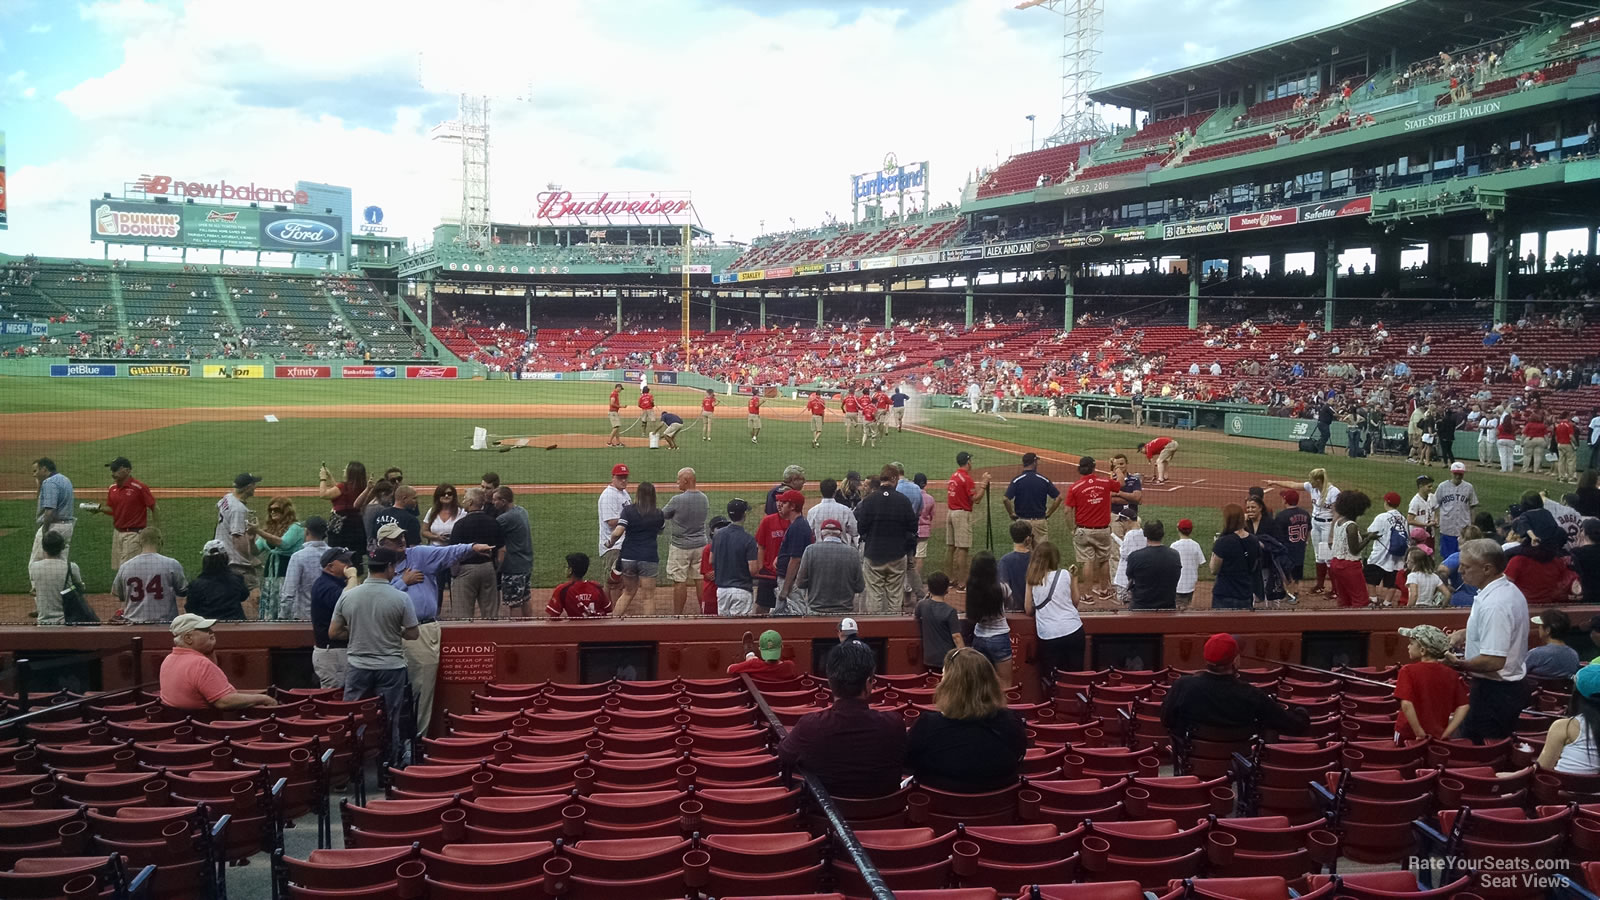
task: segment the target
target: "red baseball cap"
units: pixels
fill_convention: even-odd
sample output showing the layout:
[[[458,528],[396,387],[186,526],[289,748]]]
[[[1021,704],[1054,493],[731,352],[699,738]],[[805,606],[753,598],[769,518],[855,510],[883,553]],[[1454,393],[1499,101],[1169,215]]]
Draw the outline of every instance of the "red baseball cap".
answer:
[[[1185,519],[1180,519],[1177,525],[1180,531],[1192,531],[1193,527],[1193,523],[1191,519],[1183,518]]]
[[[798,508],[803,507],[805,499],[803,492],[795,490],[786,490],[778,494],[775,499],[776,502],[793,504]]]
[[[612,477],[628,477],[629,473],[628,467],[624,464],[615,464],[611,471]]]
[[[1219,633],[1211,636],[1205,644],[1203,654],[1206,662],[1212,664],[1225,664],[1233,661],[1238,656],[1238,644],[1231,634]]]
[[[1385,494],[1383,499],[1387,505],[1398,506],[1401,502],[1402,498],[1397,492],[1390,491]]]
[[[1298,491],[1293,489],[1285,489],[1280,492],[1280,497],[1287,503],[1292,506],[1298,505],[1300,499]]]

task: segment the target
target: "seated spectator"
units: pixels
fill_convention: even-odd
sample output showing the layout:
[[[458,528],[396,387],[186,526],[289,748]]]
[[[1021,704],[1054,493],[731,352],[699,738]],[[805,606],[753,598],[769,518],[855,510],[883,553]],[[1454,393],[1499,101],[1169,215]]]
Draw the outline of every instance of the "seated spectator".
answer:
[[[590,565],[590,560],[586,553],[575,552],[566,555],[567,579],[553,589],[545,611],[548,618],[559,619],[564,615],[568,618],[588,618],[610,616],[612,609],[611,601],[602,586],[585,578]]]
[[[993,666],[983,654],[969,647],[950,651],[945,658],[942,677],[933,697],[938,711],[925,711],[914,724],[907,739],[907,765],[920,784],[939,790],[960,793],[980,793],[1002,789],[1017,782],[1019,766],[1028,742],[1021,719],[1006,707],[1005,693]]]
[[[233,620],[245,620],[243,604],[249,596],[250,591],[243,577],[230,569],[227,549],[222,541],[213,539],[203,546],[201,574],[189,584],[185,605],[185,612],[210,619]]]
[[[1600,603],[1600,519],[1590,518],[1581,522],[1578,538],[1570,553],[1570,563],[1580,586],[1580,601],[1591,603]]]
[[[1504,573],[1505,577],[1521,591],[1529,605],[1561,603],[1575,601],[1579,589],[1576,575],[1568,565],[1566,556],[1547,556],[1536,553],[1517,553],[1509,557]]]
[[[800,675],[792,660],[782,658],[783,643],[780,633],[774,630],[766,630],[761,635],[758,644],[750,632],[744,632],[743,639],[744,659],[729,666],[726,671],[731,675],[748,674],[757,682],[786,682],[798,679]]]
[[[1537,627],[1537,632],[1541,645],[1529,651],[1525,661],[1527,677],[1543,679],[1570,679],[1582,664],[1577,652],[1565,643],[1564,639],[1571,630],[1570,618],[1560,609],[1551,609],[1531,618],[1531,624]]]
[[[1461,676],[1443,661],[1450,648],[1449,637],[1440,629],[1430,624],[1400,629],[1399,633],[1409,639],[1408,651],[1412,662],[1400,668],[1394,694],[1401,704],[1396,720],[1396,739],[1400,741],[1427,738],[1450,738],[1455,732],[1468,712],[1468,692]]]
[[[1309,716],[1303,708],[1282,706],[1262,690],[1240,679],[1237,674],[1236,662],[1239,650],[1236,640],[1230,634],[1220,633],[1211,636],[1204,645],[1203,656],[1207,666],[1206,671],[1178,678],[1163,701],[1161,716],[1163,725],[1175,734],[1188,734],[1198,727],[1255,731],[1264,727],[1285,734],[1302,734],[1309,726]]]
[[[1572,774],[1593,775],[1600,774],[1600,696],[1600,666],[1588,665],[1578,670],[1568,708],[1568,717],[1557,719],[1550,727],[1537,764],[1543,770]]]
[[[844,641],[827,653],[826,672],[834,698],[831,708],[804,716],[790,730],[777,749],[784,766],[797,767],[814,776],[836,797],[867,798],[890,795],[899,789],[906,753],[906,734],[899,714],[871,709],[866,696],[867,685],[874,671],[875,658],[871,647],[859,641]]]
[[[173,637],[174,649],[161,663],[159,678],[159,698],[165,706],[180,709],[199,710],[208,709],[227,710],[276,704],[276,700],[268,695],[238,692],[233,686],[213,659],[216,640],[213,630],[217,620],[185,613],[173,619],[169,629]]]

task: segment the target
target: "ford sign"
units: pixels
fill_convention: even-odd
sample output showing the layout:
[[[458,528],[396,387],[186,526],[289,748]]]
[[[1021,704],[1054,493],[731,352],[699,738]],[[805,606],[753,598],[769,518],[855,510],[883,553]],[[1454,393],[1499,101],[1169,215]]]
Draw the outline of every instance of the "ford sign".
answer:
[[[280,219],[266,224],[264,228],[266,235],[281,244],[306,249],[330,248],[338,246],[339,233],[337,228],[327,223],[305,219]]]

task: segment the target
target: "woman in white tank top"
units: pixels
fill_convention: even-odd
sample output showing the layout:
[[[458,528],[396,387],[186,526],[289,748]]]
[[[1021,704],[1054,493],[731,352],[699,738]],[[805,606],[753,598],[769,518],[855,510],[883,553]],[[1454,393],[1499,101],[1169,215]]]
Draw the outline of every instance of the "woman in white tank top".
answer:
[[[1577,775],[1600,775],[1600,742],[1595,737],[1600,728],[1600,671],[1600,665],[1591,664],[1581,667],[1574,679],[1574,688],[1568,711],[1569,717],[1556,720],[1551,726],[1536,764],[1542,769]]]

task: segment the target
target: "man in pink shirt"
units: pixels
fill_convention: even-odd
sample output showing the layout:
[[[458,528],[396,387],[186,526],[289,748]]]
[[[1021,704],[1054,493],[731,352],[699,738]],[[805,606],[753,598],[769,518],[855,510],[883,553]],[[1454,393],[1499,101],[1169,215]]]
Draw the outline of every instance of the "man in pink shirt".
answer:
[[[238,692],[212,658],[217,640],[212,630],[217,621],[192,614],[184,614],[175,618],[170,627],[175,647],[163,661],[160,670],[160,700],[166,706],[179,709],[235,709],[276,704],[276,700],[268,695]]]

